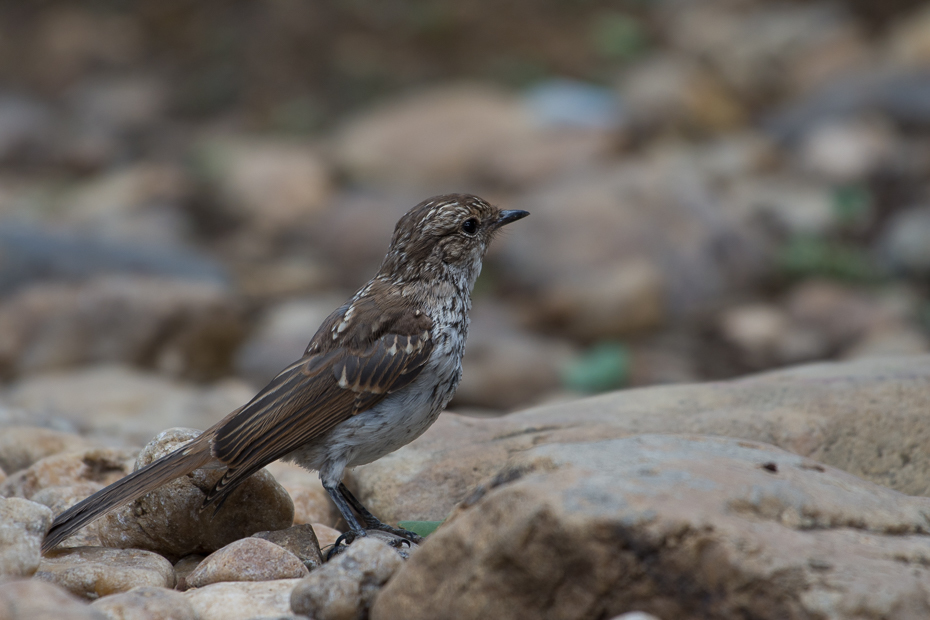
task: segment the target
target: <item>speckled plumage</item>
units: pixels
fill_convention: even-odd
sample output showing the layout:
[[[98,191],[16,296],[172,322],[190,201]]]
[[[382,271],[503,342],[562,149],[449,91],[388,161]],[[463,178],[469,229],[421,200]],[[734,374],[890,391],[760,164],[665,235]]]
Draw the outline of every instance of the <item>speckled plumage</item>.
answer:
[[[461,363],[469,325],[470,295],[490,241],[499,228],[528,214],[522,211],[502,211],[475,196],[455,194],[435,197],[417,205],[400,219],[378,274],[323,322],[300,359],[286,368],[250,401],[184,447],[100,491],[57,517],[42,547],[47,550],[100,515],[198,467],[226,467],[224,475],[206,497],[204,504],[219,507],[238,485],[268,463],[283,457],[320,473],[321,479],[355,536],[364,535],[365,527],[387,530],[414,540],[417,536],[379,523],[341,483],[345,468],[374,461],[420,436],[436,419],[452,397],[461,378]]]

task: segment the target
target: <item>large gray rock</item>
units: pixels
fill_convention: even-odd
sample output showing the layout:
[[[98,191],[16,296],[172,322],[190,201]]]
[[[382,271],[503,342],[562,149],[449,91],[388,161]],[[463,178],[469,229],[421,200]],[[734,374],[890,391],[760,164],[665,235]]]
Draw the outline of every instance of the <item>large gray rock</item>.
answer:
[[[446,413],[420,439],[376,462],[356,469],[353,478],[359,497],[374,514],[387,521],[444,519],[456,504],[467,497],[475,485],[498,472],[510,456],[541,444],[569,444],[647,433],[685,432],[720,435],[766,442],[908,494],[930,496],[930,461],[919,456],[930,452],[930,430],[925,421],[930,406],[930,355],[893,358],[868,358],[849,362],[815,364],[719,383],[654,387],[616,392],[572,402],[540,407],[494,419],[477,419]]]
[[[38,568],[41,558],[41,543],[52,521],[52,511],[40,504],[20,498],[0,498],[0,576],[31,576]]]
[[[609,617],[635,608],[663,618],[923,618],[930,614],[930,499],[905,496],[809,459],[761,443],[721,437],[646,434],[628,438],[537,446],[515,456],[494,481],[474,494],[455,517],[437,531],[382,590],[373,607],[372,620],[395,618],[576,618]]]
[[[95,599],[116,593],[124,592],[138,586],[173,588],[176,580],[174,570],[170,562],[156,553],[138,549],[115,549],[103,547],[77,547],[49,552],[42,560],[34,577],[58,585],[79,596],[90,599]]]
[[[135,501],[123,506],[104,516],[99,527],[99,535],[104,545],[123,548],[147,549],[175,559],[194,553],[211,553],[230,543],[259,531],[283,529],[293,524],[293,505],[286,492],[268,472],[260,471],[253,475],[237,489],[215,515],[212,509],[201,510],[205,496],[223,474],[222,469],[199,469],[166,484]],[[136,470],[175,450],[201,433],[191,429],[169,429],[159,434],[142,450],[136,462]]]
[[[366,617],[381,588],[401,566],[404,561],[397,551],[384,542],[369,536],[356,541],[343,553],[322,567],[314,571],[294,588],[291,597],[291,608],[295,613],[307,615],[318,620],[353,620]]]

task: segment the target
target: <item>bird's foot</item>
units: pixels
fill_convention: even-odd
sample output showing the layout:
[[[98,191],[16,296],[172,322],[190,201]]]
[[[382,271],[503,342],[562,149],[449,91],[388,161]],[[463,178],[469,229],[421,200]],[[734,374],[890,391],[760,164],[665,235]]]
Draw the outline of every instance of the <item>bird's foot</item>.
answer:
[[[395,528],[376,520],[372,523],[366,522],[366,529],[380,531],[388,533],[409,543],[420,544],[424,541],[424,538],[417,534],[408,530],[400,528]]]
[[[366,537],[370,535],[382,540],[392,547],[398,549],[405,547],[411,548],[416,544],[420,544],[424,539],[418,535],[405,529],[391,527],[379,522],[379,526],[371,527],[360,530],[351,530],[340,535],[326,555],[327,562],[340,553],[346,550],[350,544],[359,538]],[[403,557],[407,555],[402,552]]]
[[[367,532],[364,530],[349,530],[338,537],[328,552],[327,551],[326,560],[328,561],[348,548],[348,545],[358,538],[367,536]]]

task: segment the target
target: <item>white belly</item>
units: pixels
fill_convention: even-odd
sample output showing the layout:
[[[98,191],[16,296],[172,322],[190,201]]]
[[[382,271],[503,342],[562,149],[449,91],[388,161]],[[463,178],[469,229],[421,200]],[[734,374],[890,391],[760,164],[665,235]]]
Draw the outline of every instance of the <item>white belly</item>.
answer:
[[[418,377],[401,391],[390,395],[373,407],[341,423],[324,436],[295,450],[284,458],[309,469],[318,470],[325,484],[339,484],[345,468],[370,463],[416,439],[436,420],[453,395],[461,376],[460,353],[449,349],[447,340],[438,346]]]

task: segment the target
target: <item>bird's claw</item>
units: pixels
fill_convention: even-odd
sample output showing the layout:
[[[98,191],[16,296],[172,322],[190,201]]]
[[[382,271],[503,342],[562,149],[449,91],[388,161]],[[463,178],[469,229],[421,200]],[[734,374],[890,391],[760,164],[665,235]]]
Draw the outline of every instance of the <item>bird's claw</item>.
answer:
[[[340,535],[327,553],[326,560],[328,561],[340,553],[346,550],[350,544],[359,538],[364,537],[369,535],[369,531],[374,534],[375,532],[388,534],[393,537],[384,541],[393,548],[399,549],[405,546],[409,548],[422,543],[424,539],[416,533],[400,528],[394,528],[380,523],[378,526],[368,528],[364,530],[353,531],[351,530]],[[387,537],[382,536],[378,537],[383,539]]]

